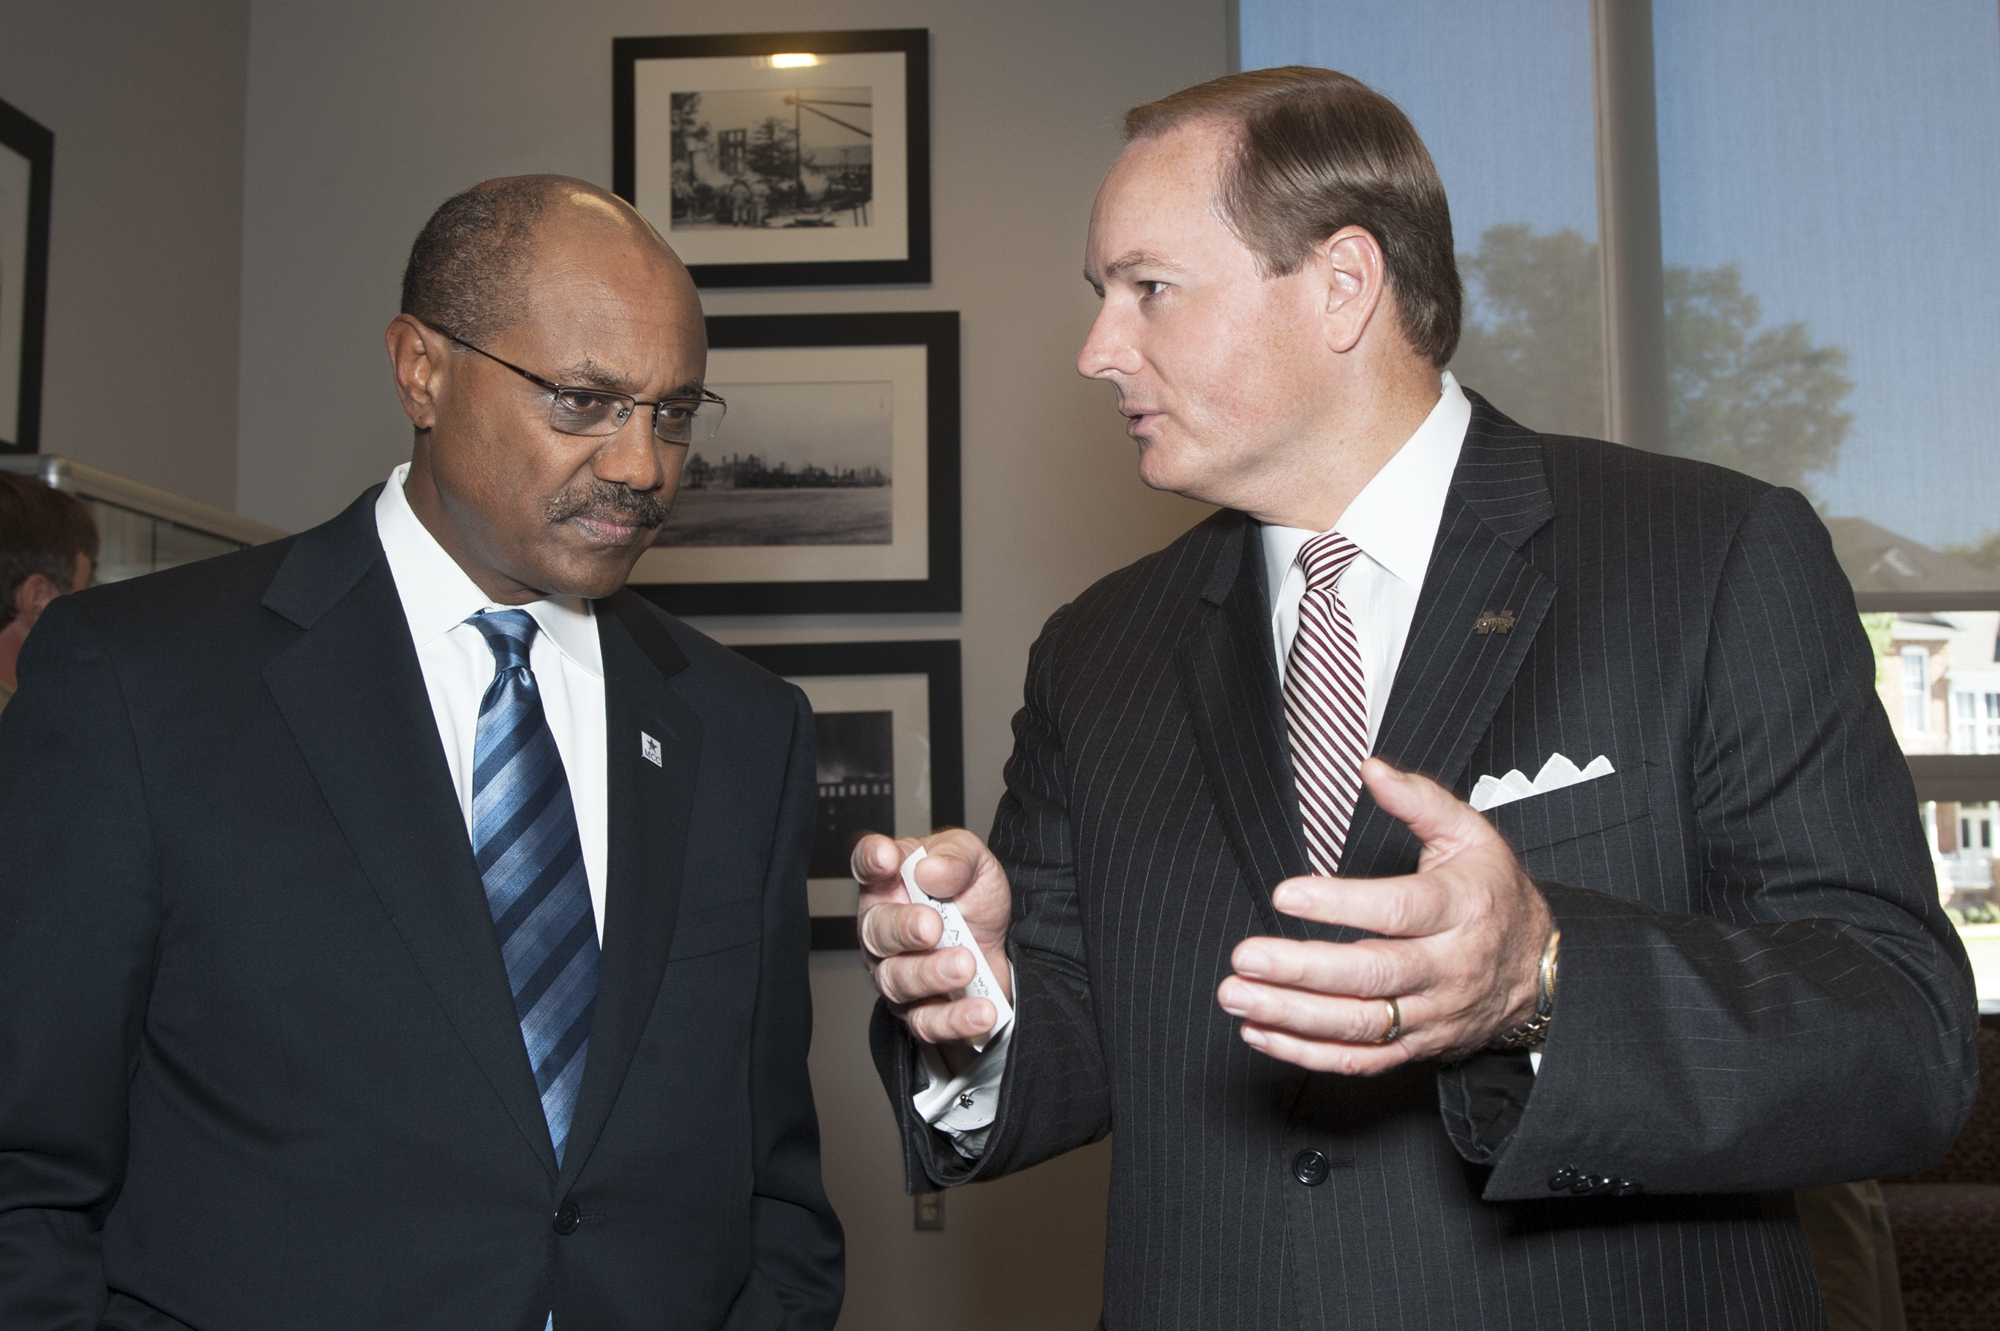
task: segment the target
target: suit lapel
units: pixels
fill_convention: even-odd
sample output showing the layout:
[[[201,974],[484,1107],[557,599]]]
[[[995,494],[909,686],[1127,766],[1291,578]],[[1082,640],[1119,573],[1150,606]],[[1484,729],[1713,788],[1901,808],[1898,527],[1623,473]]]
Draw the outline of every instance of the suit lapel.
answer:
[[[1554,596],[1554,586],[1520,551],[1554,515],[1537,436],[1497,413],[1479,395],[1467,392],[1474,409],[1375,750],[1399,766],[1419,770],[1453,789],[1521,667]],[[1224,827],[1251,886],[1264,928],[1286,937],[1332,937],[1336,934],[1276,913],[1269,892],[1281,879],[1309,872],[1279,694],[1257,526],[1239,515],[1216,537],[1217,552],[1201,591],[1202,611],[1177,647],[1176,657],[1202,757]],[[1345,876],[1368,877],[1408,871],[1419,847],[1401,823],[1383,812],[1363,788],[1342,859]],[[1507,631],[1474,631],[1487,613],[1512,616]]]
[[[557,1191],[578,1177],[608,1118],[659,993],[677,919],[688,832],[703,741],[703,721],[667,683],[689,663],[653,610],[627,589],[597,603],[597,617],[605,671],[608,772],[608,883],[598,990],[584,1075]],[[658,765],[646,756],[641,735],[657,740]]]
[[[264,597],[265,606],[304,630],[301,638],[267,664],[263,676],[348,844],[454,1029],[552,1178],[557,1169],[485,897],[396,588],[373,525],[376,486],[334,521],[299,537]]]
[[[1555,515],[1542,465],[1540,438],[1496,413],[1479,395],[1468,393],[1474,413],[1445,504],[1439,532],[1374,751],[1402,768],[1421,771],[1452,790],[1459,786],[1472,751],[1510,688],[1554,597],[1554,584],[1520,552],[1530,537]],[[1380,809],[1363,788],[1343,856],[1343,876],[1371,877],[1410,871],[1420,848],[1404,826]],[[1512,621],[1503,633],[1490,619],[1487,632],[1477,632],[1483,615]]]
[[[1276,912],[1269,893],[1280,880],[1309,872],[1283,724],[1257,526],[1239,514],[1217,537],[1218,552],[1200,596],[1202,604],[1195,621],[1176,649],[1176,660],[1206,772],[1229,840],[1244,870],[1265,929],[1274,934],[1303,937],[1301,922]]]

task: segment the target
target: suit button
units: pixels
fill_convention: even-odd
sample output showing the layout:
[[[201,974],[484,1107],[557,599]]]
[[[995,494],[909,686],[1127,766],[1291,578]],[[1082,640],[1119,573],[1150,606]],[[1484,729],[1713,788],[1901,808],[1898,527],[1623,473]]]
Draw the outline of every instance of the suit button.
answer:
[[[1302,1184],[1309,1187],[1316,1187],[1326,1181],[1330,1171],[1330,1166],[1325,1156],[1316,1150],[1305,1150],[1296,1155],[1293,1162],[1294,1177]]]
[[[579,1229],[581,1217],[579,1208],[573,1202],[565,1201],[555,1213],[552,1223],[553,1230],[559,1235],[567,1236]]]
[[[1575,1182],[1577,1178],[1577,1172],[1569,1167],[1563,1167],[1550,1177],[1548,1184],[1549,1189],[1554,1192],[1567,1191]]]
[[[1637,1181],[1620,1179],[1615,1181],[1612,1191],[1613,1195],[1621,1197],[1635,1195],[1643,1191],[1642,1185]]]

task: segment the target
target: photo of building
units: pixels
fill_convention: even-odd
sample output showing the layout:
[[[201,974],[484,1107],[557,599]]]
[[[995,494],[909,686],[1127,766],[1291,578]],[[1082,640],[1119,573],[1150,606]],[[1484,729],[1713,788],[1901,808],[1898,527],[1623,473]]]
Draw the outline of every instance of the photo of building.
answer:
[[[873,195],[872,89],[866,87],[677,92],[672,95],[672,231],[726,227],[866,227]]]

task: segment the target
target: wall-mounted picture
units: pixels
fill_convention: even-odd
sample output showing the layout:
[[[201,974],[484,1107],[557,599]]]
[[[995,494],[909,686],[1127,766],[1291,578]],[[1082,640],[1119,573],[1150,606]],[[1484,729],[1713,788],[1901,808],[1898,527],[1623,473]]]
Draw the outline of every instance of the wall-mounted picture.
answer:
[[[706,386],[728,402],[720,431],[688,454],[671,516],[632,574],[634,588],[678,615],[955,611],[960,605],[959,319],[951,311],[841,315],[713,316]]]
[[[0,452],[35,453],[38,449],[49,238],[53,133],[5,102],[0,100]]]
[[[656,543],[684,548],[758,546],[891,546],[895,537],[894,377],[817,381],[743,382],[717,380],[710,380],[728,401],[728,443],[689,457],[675,508]]]
[[[702,287],[929,282],[930,272],[928,30],[908,30],[617,38],[613,42],[614,188],[660,228]]]
[[[949,640],[737,646],[734,650],[802,688],[814,709],[819,789],[808,885],[815,949],[853,949],[857,889],[848,868],[853,844],[867,831],[896,836],[924,835],[939,827],[961,825],[964,814],[962,723],[959,643]]]

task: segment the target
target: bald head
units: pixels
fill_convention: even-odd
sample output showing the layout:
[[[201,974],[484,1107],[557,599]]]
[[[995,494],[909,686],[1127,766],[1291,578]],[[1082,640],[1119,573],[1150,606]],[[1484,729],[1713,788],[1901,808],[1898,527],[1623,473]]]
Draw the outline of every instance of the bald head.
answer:
[[[655,230],[623,201],[585,182],[558,176],[527,176],[487,181],[440,206],[412,248],[402,308],[385,333],[399,396],[416,432],[404,493],[413,511],[466,574],[498,603],[521,604],[545,595],[604,596],[620,587],[666,518],[689,446],[660,413],[697,412],[706,368],[706,339],[699,297],[686,270]]]
[[[413,245],[403,278],[401,312],[476,343],[493,338],[524,318],[530,306],[530,277],[539,241],[551,234],[597,231],[643,249],[655,251],[692,294],[692,286],[678,260],[655,229],[624,201],[588,182],[560,175],[525,175],[487,180],[445,201],[431,216]]]

